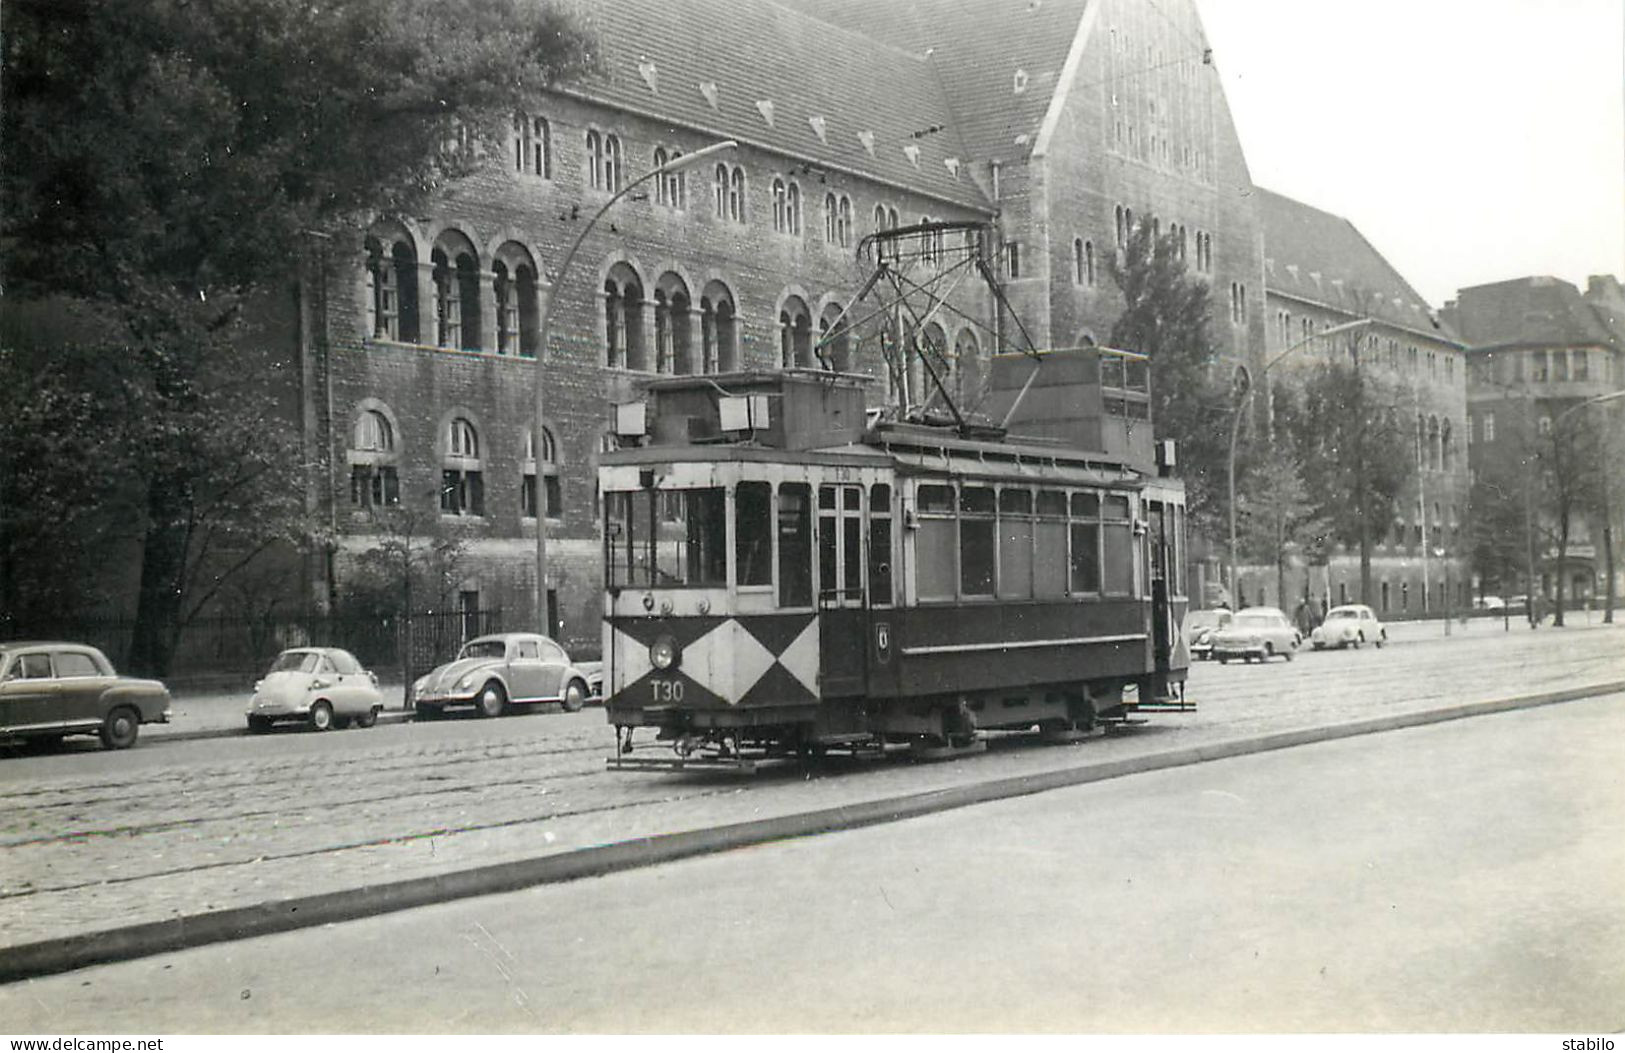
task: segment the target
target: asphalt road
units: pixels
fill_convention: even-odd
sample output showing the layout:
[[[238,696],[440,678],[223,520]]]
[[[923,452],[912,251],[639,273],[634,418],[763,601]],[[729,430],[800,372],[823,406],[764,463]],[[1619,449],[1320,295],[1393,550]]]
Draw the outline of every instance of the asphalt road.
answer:
[[[987,755],[938,764],[835,762],[816,769],[787,768],[750,779],[607,774],[602,767],[613,741],[601,711],[395,725],[317,735],[292,729],[265,736],[166,742],[155,736],[129,752],[109,753],[89,748],[0,760],[0,947],[308,894],[342,894],[371,884],[550,854],[628,839],[816,809],[1285,730],[1625,678],[1625,628],[1598,627],[1461,635],[1375,649],[1303,655],[1294,663],[1203,665],[1193,670],[1189,693],[1202,707],[1195,715],[1158,714],[1146,727],[1071,747],[1042,747],[1021,739],[1001,739]]]
[[[647,1032],[1476,1032],[1613,1033],[1625,1022],[1625,785],[1616,762],[1625,731],[1625,696],[1613,696],[1174,769],[638,871],[173,954],[0,987],[0,1017],[22,1032],[532,1031]]]

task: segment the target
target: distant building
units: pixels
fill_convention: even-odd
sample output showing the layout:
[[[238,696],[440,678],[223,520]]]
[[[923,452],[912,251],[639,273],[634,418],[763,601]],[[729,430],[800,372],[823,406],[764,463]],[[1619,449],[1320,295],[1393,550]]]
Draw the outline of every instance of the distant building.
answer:
[[[1463,455],[1467,422],[1464,347],[1450,326],[1437,318],[1423,299],[1348,220],[1261,188],[1257,191],[1263,223],[1265,250],[1265,357],[1272,381],[1300,377],[1318,362],[1346,358],[1354,341],[1362,367],[1399,392],[1402,419],[1415,422],[1415,475],[1411,490],[1401,499],[1399,516],[1377,538],[1373,551],[1372,594],[1363,600],[1381,615],[1398,618],[1461,610],[1468,600],[1465,541],[1468,466]],[[1289,578],[1290,597],[1276,597],[1274,568],[1244,575],[1241,587],[1248,602],[1256,595],[1291,606],[1306,591],[1331,603],[1361,602],[1358,551],[1339,551],[1325,567],[1299,567]],[[1342,336],[1316,338],[1319,331],[1368,318],[1376,323]]]
[[[1619,539],[1620,507],[1625,504],[1625,474],[1617,470],[1625,451],[1625,398],[1582,409],[1584,403],[1625,389],[1625,287],[1613,276],[1592,276],[1584,293],[1570,283],[1550,276],[1532,276],[1462,289],[1446,310],[1468,343],[1469,463],[1475,475],[1511,467],[1513,477],[1536,484],[1537,454],[1554,439],[1554,431],[1574,427],[1573,448],[1600,462],[1576,467],[1593,471],[1602,491],[1590,491],[1575,507],[1566,557],[1559,558],[1555,509],[1551,496],[1534,485],[1505,499],[1530,503],[1528,544],[1538,595],[1553,598],[1559,573],[1565,577],[1564,593],[1578,604],[1603,591],[1605,507],[1613,506],[1614,541]],[[1616,595],[1625,595],[1625,576],[1620,573],[1621,554],[1616,551]]]

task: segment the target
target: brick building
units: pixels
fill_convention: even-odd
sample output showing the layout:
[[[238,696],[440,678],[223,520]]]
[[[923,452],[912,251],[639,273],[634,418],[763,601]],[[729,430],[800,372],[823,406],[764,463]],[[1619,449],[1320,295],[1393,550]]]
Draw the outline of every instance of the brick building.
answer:
[[[1553,599],[1558,575],[1565,575],[1565,594],[1579,604],[1605,591],[1603,541],[1607,507],[1612,505],[1616,539],[1620,523],[1619,506],[1625,502],[1625,481],[1616,468],[1625,445],[1625,398],[1581,409],[1583,403],[1625,390],[1625,290],[1614,276],[1592,276],[1584,293],[1568,282],[1549,276],[1532,276],[1462,289],[1446,310],[1468,342],[1469,463],[1475,474],[1511,473],[1529,485],[1539,456],[1552,442],[1556,430],[1583,456],[1603,459],[1599,500],[1577,502],[1565,558],[1560,559],[1553,496],[1537,483],[1502,499],[1528,507],[1527,561],[1536,576],[1532,593]],[[1617,552],[1615,595],[1625,595],[1625,576],[1619,572]]]
[[[1190,1],[1054,0],[1041,4],[819,0],[632,0],[590,9],[602,67],[591,79],[560,85],[516,116],[507,147],[441,197],[431,216],[378,221],[358,258],[321,257],[302,284],[298,323],[300,419],[310,456],[309,511],[332,521],[338,550],[307,565],[303,590],[321,604],[385,530],[466,539],[451,602],[470,608],[502,607],[511,626],[533,622],[538,465],[550,550],[548,586],[561,639],[586,655],[597,651],[600,576],[595,458],[609,440],[609,408],[652,374],[816,365],[812,349],[860,289],[859,240],[875,228],[946,219],[991,223],[1001,286],[1037,346],[1066,346],[1103,338],[1122,307],[1105,265],[1137,219],[1176,234],[1191,270],[1213,286],[1221,355],[1255,355],[1265,346],[1264,261],[1257,203],[1199,22]],[[972,403],[999,320],[986,292],[965,286],[935,335]],[[645,171],[724,139],[738,140],[739,150],[619,201],[592,231],[568,274],[557,273],[565,251],[595,212]],[[897,381],[858,331],[849,345],[831,344],[837,368],[870,376],[872,405]],[[548,431],[539,445],[530,437],[538,330],[545,298],[553,297],[545,371]]]
[[[1300,377],[1318,361],[1346,357],[1354,339],[1362,366],[1380,383],[1398,392],[1402,420],[1414,420],[1416,469],[1410,491],[1400,499],[1400,514],[1373,548],[1373,595],[1364,599],[1379,615],[1394,618],[1438,614],[1447,609],[1461,610],[1468,599],[1466,535],[1468,468],[1464,451],[1467,426],[1464,347],[1449,324],[1436,318],[1425,302],[1348,220],[1261,188],[1256,190],[1262,215],[1265,249],[1265,358],[1274,362],[1270,381]],[[1275,597],[1275,568],[1244,568],[1239,586],[1249,603],[1257,596],[1291,607],[1306,591],[1333,604],[1360,601],[1359,553],[1340,549],[1324,568],[1297,566],[1288,577],[1288,597]],[[1341,337],[1315,338],[1320,330],[1369,318],[1375,323]]]

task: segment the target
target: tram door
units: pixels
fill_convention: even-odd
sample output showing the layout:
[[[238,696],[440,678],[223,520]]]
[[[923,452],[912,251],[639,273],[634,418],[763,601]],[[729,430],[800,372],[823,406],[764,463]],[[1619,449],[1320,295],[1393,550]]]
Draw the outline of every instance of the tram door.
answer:
[[[1154,679],[1154,690],[1157,698],[1167,695],[1167,676],[1170,670],[1172,647],[1170,557],[1169,506],[1158,500],[1146,503],[1148,561],[1150,584]]]
[[[858,485],[822,485],[818,492],[819,597],[821,693],[824,698],[860,696],[865,690],[868,631],[868,615],[864,580],[862,487]]]

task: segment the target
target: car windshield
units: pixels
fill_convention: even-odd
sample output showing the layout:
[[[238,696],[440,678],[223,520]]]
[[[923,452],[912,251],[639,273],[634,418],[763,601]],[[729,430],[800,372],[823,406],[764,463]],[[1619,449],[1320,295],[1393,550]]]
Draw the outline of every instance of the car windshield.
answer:
[[[505,656],[506,643],[501,640],[487,640],[485,641],[474,641],[467,644],[462,648],[459,657],[464,659],[473,658],[501,658]]]
[[[1333,610],[1327,615],[1327,620],[1350,619],[1358,619],[1358,613],[1351,610]]]
[[[1239,615],[1235,620],[1236,627],[1253,628],[1261,628],[1270,627],[1275,624],[1275,620],[1271,615]]]
[[[288,672],[313,671],[316,658],[314,652],[294,651],[285,652],[278,657],[270,670],[271,673]]]

